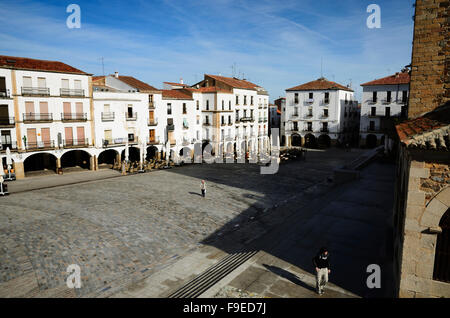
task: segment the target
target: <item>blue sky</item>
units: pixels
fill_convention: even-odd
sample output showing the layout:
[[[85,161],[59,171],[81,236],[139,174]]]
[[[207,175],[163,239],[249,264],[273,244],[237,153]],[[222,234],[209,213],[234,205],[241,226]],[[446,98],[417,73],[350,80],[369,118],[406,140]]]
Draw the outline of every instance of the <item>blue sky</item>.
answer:
[[[236,73],[266,88],[269,92],[272,100],[284,95],[284,89],[319,78],[321,74],[321,60],[323,60],[323,76],[342,84],[351,84],[359,99],[361,90],[361,83],[392,74],[411,62],[414,0],[341,0],[337,1],[313,0],[259,0],[255,1],[225,0],[130,0],[126,1],[104,0],[38,1],[24,0],[0,1],[0,54],[62,61],[89,73],[102,75],[101,57],[104,57],[105,73],[110,74],[117,70],[120,74],[134,76],[158,88],[162,88],[162,81],[178,81],[182,78],[190,84],[200,81],[205,73],[232,76],[232,65],[236,65]],[[66,7],[73,2],[81,7],[81,29],[69,29],[66,25]],[[366,25],[367,14],[366,9],[371,2],[381,6],[381,29],[369,29]]]

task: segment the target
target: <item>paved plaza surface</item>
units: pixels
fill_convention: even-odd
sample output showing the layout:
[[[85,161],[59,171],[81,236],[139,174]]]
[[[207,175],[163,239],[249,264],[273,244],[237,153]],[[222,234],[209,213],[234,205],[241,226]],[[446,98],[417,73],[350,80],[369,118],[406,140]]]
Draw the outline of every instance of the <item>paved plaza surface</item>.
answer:
[[[202,245],[217,249],[224,254],[234,252],[255,243],[255,239],[263,235],[270,235],[271,229],[283,224],[284,220],[292,215],[292,209],[280,209],[283,204],[301,201],[303,205],[326,194],[333,186],[327,181],[333,169],[357,157],[360,151],[346,152],[335,148],[325,151],[308,152],[306,161],[284,163],[276,175],[260,175],[258,165],[238,164],[191,165],[142,174],[74,184],[18,193],[0,199],[0,297],[106,297],[161,272],[184,257],[193,256]],[[329,207],[323,229],[335,230],[337,235],[343,231],[351,234],[330,246],[345,249],[346,242],[357,241],[367,231],[371,210],[367,208],[361,218],[355,215],[367,199],[376,206],[380,201],[371,194],[368,199],[364,189],[359,189],[355,199],[343,197],[342,202],[353,208],[338,217],[362,219],[348,223],[344,219],[330,228],[333,211],[339,210],[339,206]],[[77,264],[81,267],[82,289],[67,289],[65,282],[67,276],[66,269],[69,264]],[[305,237],[298,247],[305,249],[320,243],[320,232]],[[207,181],[207,198],[200,196],[200,178]],[[385,181],[387,188],[392,187],[393,171],[390,179]],[[379,235],[368,243],[378,245]],[[376,186],[368,179],[365,184],[369,188]],[[309,226],[322,222],[315,219]]]

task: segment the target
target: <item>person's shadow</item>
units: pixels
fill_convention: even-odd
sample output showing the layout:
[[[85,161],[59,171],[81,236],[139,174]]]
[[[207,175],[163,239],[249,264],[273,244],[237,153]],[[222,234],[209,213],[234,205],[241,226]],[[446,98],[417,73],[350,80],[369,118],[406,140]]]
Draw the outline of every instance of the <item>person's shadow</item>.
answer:
[[[314,292],[316,291],[315,288],[307,284],[299,279],[296,275],[278,267],[265,264],[262,265],[266,268],[266,269],[279,276],[288,280],[297,285]]]
[[[201,196],[203,196],[199,193],[193,192],[189,192],[189,194]]]

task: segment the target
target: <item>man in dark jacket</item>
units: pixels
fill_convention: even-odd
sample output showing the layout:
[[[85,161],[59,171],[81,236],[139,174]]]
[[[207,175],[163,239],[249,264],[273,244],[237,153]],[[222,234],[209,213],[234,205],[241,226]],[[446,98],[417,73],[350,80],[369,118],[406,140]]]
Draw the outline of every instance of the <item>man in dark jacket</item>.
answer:
[[[319,295],[323,295],[323,290],[325,286],[328,281],[328,276],[331,272],[330,268],[329,255],[327,248],[323,247],[322,247],[319,252],[313,259],[313,263],[315,267],[316,273],[316,288]]]

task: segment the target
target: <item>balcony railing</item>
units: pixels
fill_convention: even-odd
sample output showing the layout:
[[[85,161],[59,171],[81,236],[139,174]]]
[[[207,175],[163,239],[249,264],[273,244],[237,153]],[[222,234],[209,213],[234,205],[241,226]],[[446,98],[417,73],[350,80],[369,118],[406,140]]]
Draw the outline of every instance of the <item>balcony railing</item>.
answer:
[[[203,124],[205,126],[209,126],[212,124],[208,121],[204,121]]]
[[[153,101],[149,101],[149,109],[155,109],[155,106]]]
[[[0,91],[0,98],[10,98],[10,90],[8,89],[4,91]]]
[[[13,126],[15,125],[15,118],[13,117],[0,117],[0,127],[4,127]]]
[[[136,121],[137,119],[137,114],[136,112],[131,114],[127,112],[126,114],[125,112],[126,121]]]
[[[322,128],[321,127],[320,132],[323,132],[328,133],[329,131],[329,129],[327,128]]]
[[[65,97],[83,97],[85,96],[84,89],[76,89],[60,88],[60,96]]]
[[[158,120],[156,119],[149,119],[148,124],[148,126],[156,126],[158,124]]]
[[[147,137],[146,141],[148,145],[153,145],[160,144],[159,138],[153,137],[154,138]]]
[[[170,131],[174,131],[175,130],[175,126],[172,124],[168,125],[167,126],[167,130]]]
[[[381,116],[382,115],[377,115],[377,113],[369,113],[368,116],[369,118],[373,118]]]
[[[101,118],[103,122],[110,121],[114,121],[115,117],[115,113],[113,112],[102,112],[101,114]]]
[[[313,129],[311,128],[305,128],[301,131],[306,132],[313,132]]]
[[[64,121],[83,121],[87,121],[87,114],[85,113],[61,113],[61,120]]]
[[[369,99],[368,101],[368,104],[376,104],[377,102],[377,98],[373,99]]]
[[[320,118],[324,119],[329,118],[329,114],[322,114],[321,113]]]
[[[49,88],[35,87],[21,87],[22,95],[29,96],[49,96],[50,94]]]
[[[314,103],[314,98],[309,98],[305,100],[305,104],[309,104],[307,105]]]
[[[312,118],[313,116],[313,114],[311,113],[307,113],[309,114],[305,114],[304,117],[305,118]]]
[[[16,150],[17,150],[17,142],[11,142],[7,143],[2,143],[0,146],[0,152],[4,152],[8,147],[11,151]]]
[[[299,113],[297,112],[295,113],[294,114],[293,112],[292,117],[298,117],[299,115]]]
[[[87,147],[89,146],[89,142],[87,138],[83,139],[67,139],[63,140],[63,146],[64,148],[79,147]]]
[[[254,118],[252,117],[244,117],[240,118],[240,121],[243,122],[249,122],[254,121]]]
[[[130,144],[135,144],[139,142],[139,138],[138,137],[134,137],[136,138],[130,140],[129,138],[122,138],[108,139],[104,139],[102,140],[102,144],[104,148],[111,146],[118,145],[123,145],[127,143],[127,142]]]
[[[391,104],[392,100],[393,99],[382,99],[382,104]]]
[[[25,147],[26,151],[30,151],[46,149],[54,149],[55,147],[55,142],[52,140],[47,140],[49,141],[32,142],[34,143],[27,142],[25,143]]]
[[[53,114],[49,113],[24,113],[23,116],[23,121],[24,123],[29,122],[52,122],[53,120]]]

